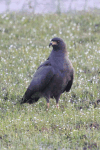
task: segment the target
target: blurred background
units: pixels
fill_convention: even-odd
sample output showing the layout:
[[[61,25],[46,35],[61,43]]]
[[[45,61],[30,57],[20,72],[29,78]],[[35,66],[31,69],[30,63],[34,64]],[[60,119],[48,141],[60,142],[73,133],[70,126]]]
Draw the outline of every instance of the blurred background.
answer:
[[[0,150],[71,150],[100,150],[100,0],[0,0]],[[70,92],[62,94],[59,103],[59,110],[55,109],[55,100],[51,99],[50,102],[50,110],[46,112],[46,101],[43,97],[36,103],[32,105],[25,104],[20,106],[19,102],[24,94],[31,81],[33,76],[39,65],[47,59],[53,49],[49,47],[50,40],[55,37],[60,37],[66,42],[69,57],[75,70],[75,76],[73,85]]]
[[[51,13],[55,12],[59,13],[63,12],[65,13],[69,11],[79,11],[83,10],[87,11],[93,9],[99,9],[100,7],[100,0],[0,0],[0,13],[3,13],[7,11],[18,11],[16,12],[20,11],[38,13]]]

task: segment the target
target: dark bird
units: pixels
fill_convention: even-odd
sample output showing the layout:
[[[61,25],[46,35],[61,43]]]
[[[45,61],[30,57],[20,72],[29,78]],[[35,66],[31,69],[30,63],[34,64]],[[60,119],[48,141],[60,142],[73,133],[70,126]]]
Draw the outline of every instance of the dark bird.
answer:
[[[61,94],[66,91],[68,93],[71,88],[73,82],[74,72],[74,71],[73,67],[68,57],[67,51],[66,49],[66,45],[63,40],[57,37],[52,39],[50,45],[49,43],[49,47],[52,46],[53,48],[53,49],[47,60],[42,64],[40,65],[34,75],[32,80],[23,97],[21,101],[21,105],[23,103],[30,103],[30,104],[38,101],[40,97],[45,97],[47,102],[47,106],[49,109],[49,99],[51,98],[55,98],[56,100],[56,105],[58,109],[58,102]]]

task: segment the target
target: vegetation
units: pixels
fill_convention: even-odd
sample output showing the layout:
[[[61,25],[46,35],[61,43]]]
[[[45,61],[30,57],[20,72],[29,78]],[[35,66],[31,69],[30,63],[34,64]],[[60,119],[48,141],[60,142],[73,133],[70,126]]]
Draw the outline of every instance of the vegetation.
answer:
[[[0,111],[0,144],[1,150],[26,150],[48,150],[89,150],[87,149],[95,150],[100,150],[100,105],[96,102],[100,97],[100,17],[100,13],[98,9],[98,12],[81,12],[74,14],[68,13],[59,15],[55,14],[51,14],[41,15],[13,13],[9,14],[0,14],[0,54],[1,58],[0,65]],[[59,102],[60,108],[58,109],[55,108],[55,100],[50,98],[50,107],[49,111],[46,111],[46,100],[42,97],[37,103],[30,105],[28,104],[20,105],[19,102],[30,82],[35,71],[40,64],[47,58],[51,51],[48,46],[50,41],[54,37],[60,37],[66,42],[69,56],[75,69],[75,77],[73,87],[69,93],[64,93],[61,97]]]

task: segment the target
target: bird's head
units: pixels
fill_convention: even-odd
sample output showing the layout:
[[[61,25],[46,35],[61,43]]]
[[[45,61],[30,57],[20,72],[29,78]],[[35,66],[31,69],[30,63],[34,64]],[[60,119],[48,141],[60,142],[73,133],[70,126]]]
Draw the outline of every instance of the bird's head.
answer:
[[[52,46],[53,48],[53,50],[65,50],[66,49],[66,45],[62,39],[57,37],[56,37],[52,39],[49,45],[49,47]]]

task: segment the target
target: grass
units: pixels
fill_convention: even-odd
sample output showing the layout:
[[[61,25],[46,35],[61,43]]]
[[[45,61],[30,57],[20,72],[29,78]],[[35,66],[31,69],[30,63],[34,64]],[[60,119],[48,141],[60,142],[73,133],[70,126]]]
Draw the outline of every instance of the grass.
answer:
[[[63,14],[59,15],[55,14],[38,15],[30,14],[20,14],[13,13],[9,14],[5,13],[0,15],[0,54],[1,58],[0,65],[0,89],[0,144],[1,150],[16,150],[42,150],[70,150],[89,150],[100,149],[100,105],[95,102],[100,98],[100,14],[99,10],[96,12],[82,12],[74,14]],[[17,103],[23,95],[31,80],[33,75],[37,68],[42,62],[46,60],[51,51],[48,46],[51,39],[56,36],[62,38],[66,42],[69,55],[69,59],[70,58],[75,70],[75,77],[72,89],[69,93],[64,93],[61,97],[59,103],[60,107],[58,111],[55,107],[55,100],[51,99],[50,102],[50,107],[49,111],[46,111],[46,101],[44,98],[40,99],[37,103],[31,105],[27,104],[21,105]]]

